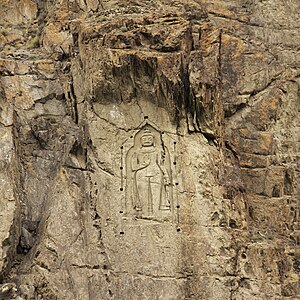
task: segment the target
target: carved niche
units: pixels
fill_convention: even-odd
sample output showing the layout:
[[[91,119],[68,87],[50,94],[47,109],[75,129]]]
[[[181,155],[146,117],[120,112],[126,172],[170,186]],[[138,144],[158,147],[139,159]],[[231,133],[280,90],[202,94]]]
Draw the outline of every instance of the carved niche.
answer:
[[[127,215],[132,215],[137,217],[158,219],[172,214],[173,206],[173,183],[171,162],[169,150],[165,143],[161,132],[147,123],[140,128],[132,138],[134,143],[129,149],[125,157],[126,171],[126,209]]]

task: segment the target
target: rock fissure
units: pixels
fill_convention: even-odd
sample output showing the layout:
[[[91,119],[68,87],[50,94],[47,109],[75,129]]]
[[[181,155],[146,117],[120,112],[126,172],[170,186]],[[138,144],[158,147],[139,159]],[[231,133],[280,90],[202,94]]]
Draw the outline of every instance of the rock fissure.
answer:
[[[59,300],[138,299],[160,299],[285,300],[299,297],[299,225],[299,137],[299,54],[298,32],[299,6],[296,0],[290,1],[288,5],[282,0],[248,2],[196,0],[173,1],[93,0],[38,3],[34,0],[7,0],[0,13],[0,169],[0,245],[0,298],[24,300],[39,299]]]

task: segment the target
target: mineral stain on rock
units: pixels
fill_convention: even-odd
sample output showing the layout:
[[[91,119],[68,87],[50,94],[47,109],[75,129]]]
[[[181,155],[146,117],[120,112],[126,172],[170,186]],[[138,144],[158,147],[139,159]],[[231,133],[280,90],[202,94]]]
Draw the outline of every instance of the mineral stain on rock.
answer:
[[[298,20],[300,16],[298,0],[247,1],[171,0],[134,1],[112,0],[64,1],[2,0],[0,18],[0,299],[37,300],[164,299],[243,300],[296,299],[300,297],[299,264],[300,258],[299,189],[299,102],[300,64]]]

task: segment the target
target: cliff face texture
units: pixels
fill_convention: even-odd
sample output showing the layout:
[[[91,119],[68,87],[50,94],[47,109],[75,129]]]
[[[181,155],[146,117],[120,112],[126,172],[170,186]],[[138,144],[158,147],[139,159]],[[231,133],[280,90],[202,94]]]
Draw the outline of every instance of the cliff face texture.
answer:
[[[0,169],[0,299],[39,300],[169,299],[238,300],[300,299],[300,228],[299,223],[300,121],[300,4],[298,0],[205,0],[201,1],[187,0],[52,0],[1,0],[0,21]]]

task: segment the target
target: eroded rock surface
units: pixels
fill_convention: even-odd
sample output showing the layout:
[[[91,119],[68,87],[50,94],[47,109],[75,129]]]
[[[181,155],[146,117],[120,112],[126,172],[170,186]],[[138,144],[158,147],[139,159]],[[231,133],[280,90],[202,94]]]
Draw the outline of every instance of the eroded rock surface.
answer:
[[[112,299],[174,299],[237,300],[300,299],[299,159],[300,139],[299,123],[300,100],[299,4],[297,0],[211,1],[178,1],[68,0],[60,1],[2,0],[0,15],[0,166],[1,170],[0,231],[0,299],[89,300]]]

